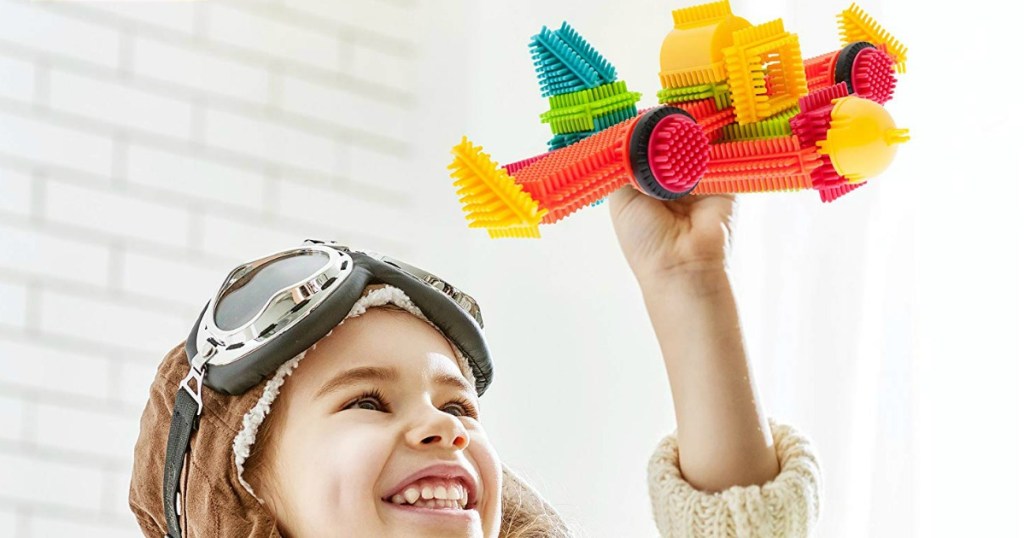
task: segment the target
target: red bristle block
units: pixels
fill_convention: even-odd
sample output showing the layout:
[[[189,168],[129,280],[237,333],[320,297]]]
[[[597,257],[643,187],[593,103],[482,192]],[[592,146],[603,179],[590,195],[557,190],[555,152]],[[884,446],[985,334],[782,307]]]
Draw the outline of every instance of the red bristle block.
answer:
[[[802,147],[796,135],[769,139],[747,140],[713,144],[707,171],[694,193],[755,192],[770,190],[789,190],[812,188],[811,172],[821,165],[821,157],[814,148]]]
[[[848,96],[848,90],[845,84],[839,83],[810,93],[807,95],[798,99],[798,105],[802,113],[831,103],[833,99]]]
[[[831,124],[831,112],[834,105],[828,104],[827,106],[806,112],[801,112],[790,119],[790,124],[793,134],[797,136],[803,147],[816,147],[818,141],[825,140]]]
[[[847,85],[842,82],[810,93],[798,100],[798,105],[801,112],[790,119],[790,125],[794,134],[799,140],[803,147],[817,147],[817,142],[826,139],[827,132],[831,125],[831,112],[833,108],[832,100],[848,95]]]
[[[635,117],[615,125],[572,145],[553,151],[518,171],[514,178],[531,197],[539,202],[540,207],[549,210],[541,222],[547,224],[556,222],[578,210],[610,194],[631,180],[627,165],[628,159],[627,143],[633,126],[640,117]]]
[[[829,203],[842,196],[866,184],[866,182],[861,182],[859,183],[847,184],[835,187],[827,188],[819,191],[820,198],[823,203]]]
[[[709,141],[713,143],[720,139],[724,127],[736,121],[734,107],[729,107],[719,111],[713,97],[697,101],[677,103],[671,105],[685,110],[694,117],[707,136]]]
[[[804,68],[809,92],[830,86],[834,84],[834,76],[835,64],[840,50],[838,50],[804,60]]]
[[[858,53],[853,64],[852,77],[855,93],[860,96],[871,100],[883,105],[892,98],[896,84],[895,71],[893,58],[880,49],[866,48]]]
[[[708,141],[701,126],[683,114],[674,114],[661,119],[655,126],[650,139],[647,154],[651,169],[656,181],[667,190],[677,192],[689,191],[704,176],[709,159]]]
[[[521,169],[547,156],[550,152],[542,154],[504,165],[503,167],[509,175],[513,176]]]
[[[834,168],[828,155],[820,155],[822,164],[811,172],[812,187],[818,190],[822,190],[836,187],[848,184],[847,179],[840,175]]]

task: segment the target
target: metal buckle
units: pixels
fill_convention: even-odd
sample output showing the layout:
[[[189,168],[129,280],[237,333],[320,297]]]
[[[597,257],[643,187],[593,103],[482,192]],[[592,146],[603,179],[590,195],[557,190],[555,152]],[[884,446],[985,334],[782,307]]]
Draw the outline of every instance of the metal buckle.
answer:
[[[191,366],[188,375],[180,382],[179,387],[184,389],[198,404],[197,417],[202,413],[203,406],[201,394],[206,368],[205,364],[198,367]],[[194,391],[189,384],[189,380],[196,380],[196,388]]]

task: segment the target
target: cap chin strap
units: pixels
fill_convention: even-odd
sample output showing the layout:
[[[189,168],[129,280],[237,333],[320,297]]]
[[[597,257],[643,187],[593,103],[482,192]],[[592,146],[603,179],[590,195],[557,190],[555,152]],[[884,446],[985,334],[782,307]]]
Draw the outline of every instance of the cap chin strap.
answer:
[[[202,407],[201,392],[206,369],[204,364],[198,368],[190,367],[190,372],[181,383],[176,395],[165,458],[163,486],[163,503],[168,532],[164,538],[182,538],[182,530],[178,518],[185,511],[180,493],[180,481],[186,454],[189,450],[192,433],[198,429]],[[194,392],[188,382],[193,379],[197,380],[196,389]]]

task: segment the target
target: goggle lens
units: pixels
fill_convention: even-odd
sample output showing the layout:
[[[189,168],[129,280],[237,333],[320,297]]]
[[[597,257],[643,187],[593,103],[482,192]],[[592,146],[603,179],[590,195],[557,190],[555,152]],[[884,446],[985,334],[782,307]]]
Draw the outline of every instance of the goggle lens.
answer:
[[[239,277],[224,289],[217,303],[214,313],[214,321],[218,328],[225,331],[233,331],[247,324],[265,308],[273,297],[282,290],[292,287],[311,278],[324,268],[330,259],[325,253],[314,251],[304,251],[273,260],[253,269]],[[236,272],[229,279],[235,278]]]

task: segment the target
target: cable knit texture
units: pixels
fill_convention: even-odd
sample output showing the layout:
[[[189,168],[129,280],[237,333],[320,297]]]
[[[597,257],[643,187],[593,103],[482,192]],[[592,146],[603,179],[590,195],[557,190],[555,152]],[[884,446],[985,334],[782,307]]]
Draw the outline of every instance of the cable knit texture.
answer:
[[[663,537],[726,538],[738,537],[767,538],[807,537],[820,514],[819,491],[821,487],[821,475],[816,455],[810,441],[790,426],[768,419],[780,465],[780,474],[763,485],[736,486],[720,492],[711,493],[697,490],[683,479],[679,463],[676,431],[665,437],[658,445],[649,461],[648,472],[649,491],[657,527]]]

